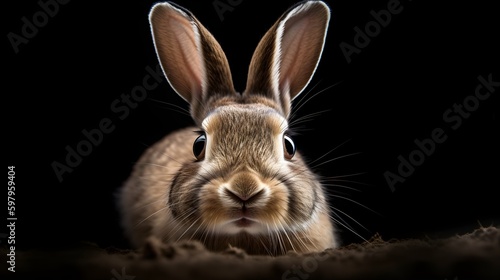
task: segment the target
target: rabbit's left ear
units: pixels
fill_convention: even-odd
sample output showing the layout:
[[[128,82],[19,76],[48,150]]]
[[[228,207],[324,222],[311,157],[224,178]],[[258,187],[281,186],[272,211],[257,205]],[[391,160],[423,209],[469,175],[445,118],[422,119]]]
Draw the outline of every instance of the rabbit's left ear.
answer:
[[[286,12],[279,19],[264,36],[258,45],[253,55],[250,65],[245,95],[262,95],[272,99],[279,103],[285,116],[289,115],[291,101],[302,92],[312,78],[322,53],[330,16],[330,11],[327,5],[321,1],[306,1],[293,6]]]
[[[221,47],[209,31],[187,10],[171,2],[163,2],[155,5],[152,9],[149,16],[156,51],[166,77],[172,88],[183,98],[190,103],[191,114],[198,125],[206,114],[210,100],[215,100],[227,96],[236,96],[227,59]]]

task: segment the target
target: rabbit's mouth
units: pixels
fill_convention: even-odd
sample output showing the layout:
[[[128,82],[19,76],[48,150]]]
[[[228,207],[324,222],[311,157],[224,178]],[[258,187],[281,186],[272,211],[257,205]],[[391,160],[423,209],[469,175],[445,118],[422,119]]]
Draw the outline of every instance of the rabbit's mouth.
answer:
[[[249,228],[253,226],[257,226],[261,223],[258,219],[258,209],[254,209],[257,207],[247,207],[244,203],[243,206],[236,208],[230,210],[230,218],[228,222],[231,226],[235,226],[242,229]]]
[[[239,215],[235,215],[233,219],[229,220],[227,224],[241,228],[247,228],[253,226],[254,226],[260,223],[259,220],[255,219],[253,215],[249,215],[244,213],[245,212],[241,212]]]
[[[259,220],[243,215],[241,215],[232,219],[228,220],[219,226],[219,230],[224,233],[229,234],[237,234],[242,232],[246,232],[250,234],[257,234],[262,233],[265,228],[263,224]]]
[[[243,217],[233,222],[237,227],[244,228],[252,226],[256,222],[248,218]]]

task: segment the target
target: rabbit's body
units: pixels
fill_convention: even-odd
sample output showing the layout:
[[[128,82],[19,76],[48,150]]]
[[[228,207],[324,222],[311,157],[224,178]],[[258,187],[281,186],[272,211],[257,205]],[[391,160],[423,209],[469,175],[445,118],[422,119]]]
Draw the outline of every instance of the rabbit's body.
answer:
[[[243,94],[236,93],[233,88],[228,64],[220,47],[210,34],[188,11],[169,3],[157,4],[150,16],[157,51],[165,73],[172,87],[191,104],[191,113],[197,126],[172,133],[146,151],[137,164],[121,192],[120,203],[126,233],[135,246],[142,246],[148,237],[155,236],[169,243],[184,239],[200,240],[208,249],[220,251],[232,246],[240,247],[252,254],[282,254],[290,250],[301,252],[319,251],[336,246],[335,234],[324,192],[318,178],[307,167],[291,141],[287,119],[290,112],[290,101],[302,91],[309,81],[321,54],[329,16],[327,7],[321,2],[309,1],[290,9],[265,36],[257,48],[251,63],[247,88]],[[295,31],[293,35],[302,35],[302,41],[294,42],[296,36],[288,35],[286,27]],[[288,59],[300,55],[306,57],[297,59],[296,65]],[[316,37],[306,34],[312,31]],[[283,38],[278,45],[277,38]],[[181,44],[187,48],[178,49]]]

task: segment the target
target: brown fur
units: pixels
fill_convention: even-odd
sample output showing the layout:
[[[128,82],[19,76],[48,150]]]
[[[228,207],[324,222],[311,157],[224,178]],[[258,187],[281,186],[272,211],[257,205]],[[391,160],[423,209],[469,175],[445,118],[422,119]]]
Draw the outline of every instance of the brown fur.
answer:
[[[287,53],[287,49],[297,48],[306,53],[304,65],[305,70],[293,70],[292,76],[280,75],[280,92],[268,90],[273,84],[273,71],[264,71],[278,58],[274,55],[276,31],[288,13],[292,13],[290,22],[284,22],[286,27],[282,40],[288,40],[287,28],[311,28],[310,32],[323,39],[329,12],[324,4],[312,1],[300,6],[296,6],[283,15],[263,39],[257,48],[250,67],[248,88],[241,96],[236,94],[233,88],[228,64],[220,47],[210,34],[188,11],[171,4],[159,4],[153,8],[150,17],[157,50],[164,70],[172,87],[191,104],[191,113],[197,126],[172,133],[147,150],[138,162],[121,192],[120,201],[124,228],[133,245],[141,247],[149,236],[156,236],[168,243],[184,239],[196,239],[212,250],[223,250],[231,246],[241,247],[251,254],[283,254],[290,250],[301,252],[317,251],[336,246],[335,235],[323,189],[315,174],[310,171],[298,153],[291,159],[285,159],[283,136],[288,129],[287,119],[290,109],[290,102],[307,84],[321,53],[323,40],[296,41],[291,46],[284,45],[282,55],[294,57],[295,52]],[[207,139],[204,158],[196,159],[192,152],[192,145],[202,130]],[[188,45],[179,50],[178,41]],[[318,20],[313,16],[328,15]]]

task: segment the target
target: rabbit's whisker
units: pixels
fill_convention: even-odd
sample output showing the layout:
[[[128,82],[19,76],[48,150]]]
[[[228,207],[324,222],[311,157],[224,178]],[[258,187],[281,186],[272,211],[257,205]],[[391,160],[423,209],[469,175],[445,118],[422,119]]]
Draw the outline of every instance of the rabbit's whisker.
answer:
[[[335,182],[343,182],[357,184],[367,186],[374,186],[373,184],[369,184],[357,181],[341,179],[332,179],[329,177],[322,177],[322,180],[325,182],[330,182],[328,181]]]
[[[330,176],[326,178],[337,180],[335,179],[339,178],[342,178],[356,176],[362,175],[367,173],[365,172],[360,172],[356,173],[343,175]]]
[[[162,211],[163,211],[168,208],[168,206],[164,206],[166,207],[163,207],[157,211],[156,211],[145,218],[135,225],[135,227],[137,227],[147,220],[148,219],[155,215],[156,214]]]
[[[342,218],[335,212],[340,212],[342,214],[346,216],[358,225],[360,226],[367,231],[368,231],[368,229],[355,219],[346,213],[337,208],[332,206],[331,208],[334,209],[333,213],[335,213],[341,220]],[[344,221],[347,225],[348,223]]]
[[[361,192],[361,190],[353,188],[354,187],[351,187],[339,184],[329,183],[322,183],[323,186],[328,186],[344,188],[359,192]]]
[[[329,194],[329,196],[334,197],[335,197],[349,201],[358,205],[376,214],[381,215],[381,214],[362,204],[346,197],[338,195],[333,194]]]
[[[148,98],[148,100],[173,107],[173,108],[168,108],[171,110],[180,113],[189,117],[191,117],[189,110],[185,109],[185,108],[173,103],[171,103],[164,101],[151,98]],[[173,109],[174,107],[176,109]]]
[[[290,127],[293,127],[293,130],[296,131],[295,126],[298,124],[313,120],[315,117],[325,113],[332,110],[328,109],[326,110],[324,110],[316,112],[311,113],[300,117],[291,121],[289,124]]]
[[[173,220],[167,225],[165,225],[165,229],[170,228],[170,230],[166,235],[169,236],[169,239],[177,234],[177,233],[183,226],[185,221],[193,215],[196,211],[196,209],[189,212],[183,214],[178,218],[182,218],[179,222],[178,219]],[[175,223],[176,226],[172,228],[171,229],[170,227],[172,223]],[[174,230],[175,230],[175,232],[171,232]]]
[[[351,227],[343,223],[337,219],[333,217],[330,217],[331,219],[335,221],[336,224],[338,224],[342,226],[360,238],[364,241],[367,241],[367,239],[366,239],[355,231],[356,230],[351,229]]]
[[[176,242],[177,242],[182,239],[183,236],[195,225],[197,221],[201,219],[201,217],[199,217],[194,221],[193,221],[189,227],[177,238]]]
[[[297,105],[292,105],[292,111],[296,113],[297,112],[306,104],[311,100],[323,92],[341,83],[343,81],[340,81],[327,87],[315,93],[311,96],[307,98],[303,103],[302,100],[302,99],[307,96],[307,94],[313,90],[319,82],[302,98],[301,99],[298,103]],[[293,115],[289,118],[293,119],[294,114],[291,114]],[[297,108],[294,107],[298,105],[300,104],[301,105]]]

